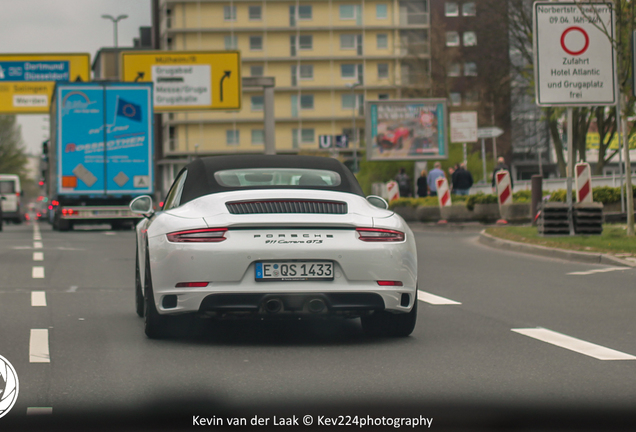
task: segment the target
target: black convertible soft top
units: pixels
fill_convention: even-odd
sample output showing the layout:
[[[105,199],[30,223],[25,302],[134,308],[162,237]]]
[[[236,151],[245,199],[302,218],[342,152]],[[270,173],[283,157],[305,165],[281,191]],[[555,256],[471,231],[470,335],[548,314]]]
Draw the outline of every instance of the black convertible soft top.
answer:
[[[302,186],[303,189],[313,189],[339,191],[364,196],[362,189],[354,176],[349,169],[336,159],[324,157],[285,155],[233,155],[231,156],[218,156],[198,158],[183,168],[188,171],[181,198],[181,204],[188,202],[202,196],[214,193],[236,190],[245,190],[245,187],[239,187],[223,186],[216,181],[214,173],[218,171],[245,168],[301,168],[334,171],[340,175],[341,181],[338,186]],[[289,189],[289,186],[253,186],[249,189]]]

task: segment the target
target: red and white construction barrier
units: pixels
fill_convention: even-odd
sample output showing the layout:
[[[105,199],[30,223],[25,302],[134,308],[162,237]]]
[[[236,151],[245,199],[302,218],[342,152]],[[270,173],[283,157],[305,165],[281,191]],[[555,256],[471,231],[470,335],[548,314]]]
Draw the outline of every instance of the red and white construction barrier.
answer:
[[[591,169],[589,163],[578,163],[575,167],[575,171],[576,175],[575,177],[576,185],[576,199],[578,203],[586,202],[591,203],[593,202],[593,198],[591,180]]]
[[[499,206],[500,213],[502,216],[496,223],[499,224],[508,224],[507,220],[503,216],[503,215],[502,206],[512,204],[512,190],[509,171],[505,170],[500,170],[495,173],[496,183],[496,188]]]
[[[437,191],[438,199],[440,207],[446,207],[452,205],[451,199],[448,182],[446,178],[441,176],[435,180],[436,182]]]
[[[399,187],[397,182],[393,181],[389,181],[386,186],[387,189],[388,199],[389,202],[400,198]]]
[[[507,170],[501,170],[496,172],[496,187],[499,205],[505,205],[512,204],[512,190],[511,186],[510,175]]]

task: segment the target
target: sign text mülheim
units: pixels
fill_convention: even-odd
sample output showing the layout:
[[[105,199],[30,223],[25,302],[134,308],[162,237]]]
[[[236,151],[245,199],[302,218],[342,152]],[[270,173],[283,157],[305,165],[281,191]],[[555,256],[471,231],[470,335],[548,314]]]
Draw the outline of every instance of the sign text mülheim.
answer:
[[[615,104],[615,57],[612,43],[610,39],[614,37],[614,13],[611,3],[535,2],[534,7],[534,42],[536,101],[539,106],[554,106],[611,105]]]

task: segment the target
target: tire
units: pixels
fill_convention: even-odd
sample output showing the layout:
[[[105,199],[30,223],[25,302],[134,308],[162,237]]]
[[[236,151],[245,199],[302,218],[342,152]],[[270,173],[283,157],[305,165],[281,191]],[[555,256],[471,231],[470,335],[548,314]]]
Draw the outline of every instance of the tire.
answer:
[[[374,336],[403,337],[409,336],[413,331],[416,325],[418,300],[416,293],[414,304],[410,312],[401,314],[395,314],[383,311],[369,316],[361,317],[362,328],[367,335]]]
[[[144,328],[146,336],[152,339],[159,339],[165,336],[167,327],[167,317],[161,316],[158,312],[156,308],[152,285],[149,256],[147,252],[146,257],[146,262],[144,288]]]
[[[136,257],[135,280],[135,306],[136,312],[139,317],[144,317],[144,298],[141,285],[139,266],[138,252],[138,248],[136,248]]]

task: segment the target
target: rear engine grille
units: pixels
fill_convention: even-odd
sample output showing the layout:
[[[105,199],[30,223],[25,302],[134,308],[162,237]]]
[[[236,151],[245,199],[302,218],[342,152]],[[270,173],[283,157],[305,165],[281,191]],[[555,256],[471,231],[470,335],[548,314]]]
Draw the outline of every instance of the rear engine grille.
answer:
[[[347,203],[336,201],[288,200],[269,200],[265,201],[251,201],[229,202],[225,204],[231,214],[261,214],[284,213],[326,214],[347,214]]]

